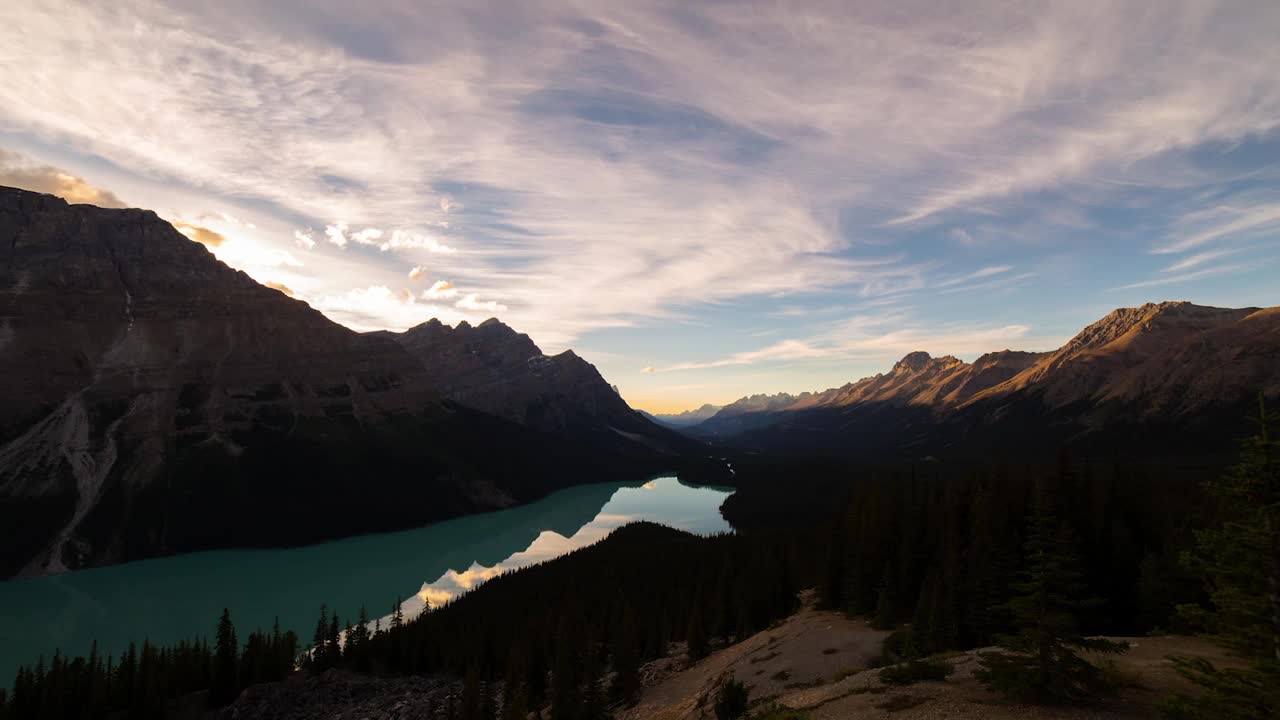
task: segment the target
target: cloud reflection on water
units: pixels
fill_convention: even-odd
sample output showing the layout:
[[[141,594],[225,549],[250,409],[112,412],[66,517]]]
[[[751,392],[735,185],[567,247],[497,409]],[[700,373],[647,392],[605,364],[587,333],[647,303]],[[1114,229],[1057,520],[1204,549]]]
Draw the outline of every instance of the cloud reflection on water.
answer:
[[[602,540],[618,528],[627,524],[646,520],[700,534],[713,534],[733,530],[719,513],[720,504],[730,493],[724,490],[684,485],[674,477],[661,477],[637,487],[618,489],[595,517],[569,537],[551,530],[543,530],[528,547],[491,566],[474,563],[464,571],[450,569],[434,581],[424,583],[419,591],[402,603],[401,610],[406,619],[417,616],[428,602],[431,607],[438,607],[501,574],[547,561]]]

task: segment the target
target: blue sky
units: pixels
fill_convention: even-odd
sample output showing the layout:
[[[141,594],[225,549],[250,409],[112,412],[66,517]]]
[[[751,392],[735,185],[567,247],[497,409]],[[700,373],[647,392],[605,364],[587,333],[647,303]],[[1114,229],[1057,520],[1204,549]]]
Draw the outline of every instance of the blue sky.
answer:
[[[435,316],[449,323],[497,315],[552,352],[571,347],[596,364],[633,405],[661,412],[761,392],[820,390],[884,370],[912,349],[970,358],[998,349],[1050,349],[1113,308],[1173,298],[1226,306],[1276,305],[1280,292],[1280,4],[1272,2],[931,2],[749,3],[621,2],[435,3],[369,0],[355,14],[344,1],[101,3],[18,0],[0,6],[0,180],[97,202],[150,207],[255,279],[282,287],[355,329],[405,328]]]

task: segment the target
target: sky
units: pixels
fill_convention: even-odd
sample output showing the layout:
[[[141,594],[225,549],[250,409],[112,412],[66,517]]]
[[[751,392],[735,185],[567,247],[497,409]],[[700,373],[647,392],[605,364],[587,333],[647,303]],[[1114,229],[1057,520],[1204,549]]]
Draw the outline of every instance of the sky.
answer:
[[[100,205],[149,207],[229,264],[357,330],[404,329],[434,317],[451,324],[497,316],[552,353],[572,348],[599,368],[633,406],[662,413],[764,392],[822,390],[882,371],[914,349],[966,358],[1001,349],[1050,350],[1114,308],[1168,299],[1235,307],[1280,305],[1280,2],[1258,1],[877,2],[559,1],[434,3],[417,0],[86,2],[11,0],[0,4],[0,181]]]

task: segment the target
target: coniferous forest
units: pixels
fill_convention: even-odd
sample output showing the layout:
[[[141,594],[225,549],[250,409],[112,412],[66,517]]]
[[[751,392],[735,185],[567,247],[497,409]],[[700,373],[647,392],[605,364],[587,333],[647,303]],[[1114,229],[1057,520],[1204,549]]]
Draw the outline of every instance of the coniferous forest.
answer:
[[[752,514],[750,505],[783,506],[752,479],[778,467],[744,468],[738,511],[758,521],[734,534],[702,537],[647,523],[626,526],[599,543],[538,566],[503,575],[441,607],[407,621],[394,609],[390,623],[370,626],[368,614],[342,619],[321,607],[309,650],[289,632],[255,630],[241,640],[230,616],[217,617],[215,637],[158,649],[146,642],[119,658],[53,656],[21,669],[3,705],[5,719],[98,717],[113,713],[140,718],[164,717],[171,700],[199,692],[210,706],[226,705],[244,686],[283,679],[295,668],[318,673],[335,667],[359,673],[440,675],[459,679],[461,690],[440,712],[443,718],[523,717],[521,711],[547,707],[553,720],[595,720],[637,696],[641,664],[679,651],[691,661],[762,630],[796,610],[801,589],[816,588],[819,606],[871,618],[877,627],[898,630],[885,642],[886,663],[911,663],[945,650],[997,646],[984,660],[983,680],[1002,693],[1034,702],[1087,702],[1107,689],[1077,650],[1121,650],[1092,636],[1211,631],[1253,663],[1245,670],[1221,671],[1196,659],[1181,659],[1179,669],[1208,690],[1206,695],[1170,699],[1171,717],[1264,717],[1277,707],[1274,603],[1265,592],[1274,575],[1280,493],[1275,440],[1263,424],[1231,471],[1205,484],[1190,474],[1076,463],[1066,454],[1048,467],[1002,465],[947,473],[936,465],[881,470],[837,484],[808,468],[814,486],[842,488],[837,507],[822,523],[810,522],[817,510]]]

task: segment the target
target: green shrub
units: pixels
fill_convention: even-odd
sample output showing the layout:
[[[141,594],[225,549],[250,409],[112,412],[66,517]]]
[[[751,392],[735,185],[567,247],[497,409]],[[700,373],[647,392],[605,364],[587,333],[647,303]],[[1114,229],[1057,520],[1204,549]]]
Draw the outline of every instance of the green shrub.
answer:
[[[714,709],[717,720],[737,720],[745,715],[749,704],[749,691],[745,685],[731,676],[727,682],[721,687],[716,697]]]

